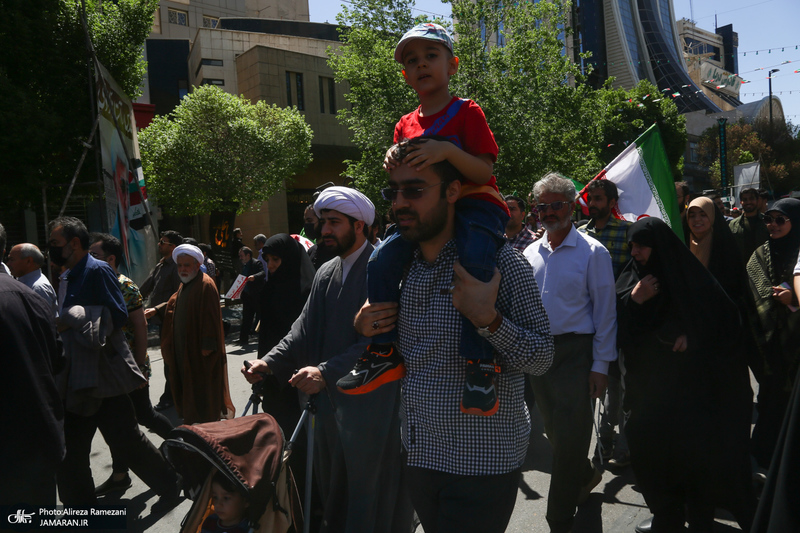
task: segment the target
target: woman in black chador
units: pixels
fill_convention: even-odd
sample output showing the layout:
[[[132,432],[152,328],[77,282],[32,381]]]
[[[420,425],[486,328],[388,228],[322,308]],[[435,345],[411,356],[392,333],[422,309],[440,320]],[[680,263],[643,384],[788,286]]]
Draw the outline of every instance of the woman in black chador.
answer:
[[[752,494],[748,447],[752,395],[747,368],[739,337],[741,322],[737,308],[716,280],[661,219],[647,218],[634,223],[627,232],[633,260],[624,269],[617,282],[618,310],[618,343],[624,355],[626,394],[626,407],[630,414],[626,429],[634,472],[648,506],[653,513],[653,532],[682,531],[687,520],[692,532],[711,532],[715,506],[732,511],[744,531],[750,530],[755,504]]]

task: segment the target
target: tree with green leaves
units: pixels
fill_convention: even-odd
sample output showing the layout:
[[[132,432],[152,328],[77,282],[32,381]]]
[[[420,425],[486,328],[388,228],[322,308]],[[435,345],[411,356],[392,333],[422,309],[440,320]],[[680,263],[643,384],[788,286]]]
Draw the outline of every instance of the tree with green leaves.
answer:
[[[742,121],[726,125],[728,183],[732,185],[733,166],[755,161],[761,162],[761,186],[772,190],[778,197],[794,190],[800,190],[800,162],[797,155],[800,150],[800,140],[797,139],[796,128],[790,123],[781,128],[774,127],[771,135],[768,123],[752,125]],[[701,137],[698,148],[700,163],[709,168],[712,186],[719,188],[721,183],[721,174],[719,148],[719,129],[715,126],[705,131]]]
[[[654,123],[658,124],[674,179],[681,180],[683,172],[683,158],[687,139],[685,123],[685,116],[680,114],[671,97],[663,92],[647,80],[643,80],[630,90],[612,89],[609,82],[597,92],[596,104],[602,116],[597,120],[602,130],[602,141],[600,148],[600,157],[606,165],[624,150],[628,143],[635,140]]]
[[[205,85],[194,89],[168,116],[158,116],[139,136],[144,175],[148,177],[150,190],[165,210],[177,216],[202,214],[217,210],[226,210],[235,204],[239,213],[269,199],[297,174],[305,170],[312,160],[311,149],[312,131],[296,108],[283,108],[261,101],[254,104],[244,97],[231,95],[212,85]]]
[[[90,83],[85,34],[81,20],[84,3],[80,0],[2,0],[4,23],[0,28],[0,48],[3,52],[0,62],[0,122],[8,126],[0,130],[0,171],[8,178],[1,203],[10,208],[41,202],[41,185],[66,184],[74,173],[92,126],[92,112],[89,95]],[[138,96],[145,69],[141,46],[150,33],[158,0],[119,0],[115,1],[85,0],[88,32],[99,60],[131,98]],[[78,182],[93,182],[96,178],[96,170],[90,154]],[[64,190],[53,188],[47,195],[52,203]]]

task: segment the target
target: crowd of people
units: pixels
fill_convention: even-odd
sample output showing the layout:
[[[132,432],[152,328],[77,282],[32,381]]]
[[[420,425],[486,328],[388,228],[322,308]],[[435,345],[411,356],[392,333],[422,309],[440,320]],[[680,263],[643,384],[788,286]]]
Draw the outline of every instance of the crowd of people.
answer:
[[[538,180],[527,198],[500,194],[492,169],[499,151],[478,104],[450,96],[447,81],[459,68],[448,33],[436,24],[421,24],[401,38],[394,55],[420,100],[420,108],[401,118],[385,160],[387,179],[382,195],[391,205],[391,227],[385,228],[370,199],[354,188],[326,187],[304,213],[304,233],[316,244],[309,250],[289,234],[256,235],[251,249],[236,229],[230,252],[246,281],[238,343],[246,347],[258,323],[257,356],[240,369],[247,383],[261,383],[264,407],[290,435],[308,398],[315,397],[314,474],[315,505],[305,512],[320,532],[411,532],[416,514],[426,532],[504,532],[513,511],[531,432],[530,408],[538,408],[553,455],[546,519],[552,533],[572,532],[576,510],[602,480],[602,466],[631,467],[653,517],[636,531],[711,531],[716,508],[728,509],[746,532],[757,518],[757,492],[771,466],[785,456],[783,420],[795,401],[800,354],[800,199],[784,198],[767,205],[755,188],[739,191],[742,213],[729,218],[719,197],[694,196],[684,183],[675,184],[685,239],[659,218],[644,218],[633,223],[612,216],[621,192],[609,180],[594,180],[586,190],[589,220],[575,221],[577,193],[572,181],[553,171]],[[15,439],[1,439],[0,503],[55,504],[80,505],[97,504],[97,497],[130,486],[129,469],[171,506],[178,498],[182,481],[139,427],[139,423],[164,438],[173,426],[160,412],[173,405],[185,424],[227,420],[236,414],[229,390],[247,385],[229,374],[215,265],[202,245],[168,229],[157,242],[161,258],[141,288],[119,271],[124,254],[121,241],[108,234],[90,234],[81,220],[63,216],[50,223],[48,258],[60,271],[54,287],[41,270],[47,267],[42,251],[31,243],[14,244],[0,273],[0,342],[7,354],[2,427],[17,427]],[[243,531],[244,496],[220,477],[211,489],[217,512],[203,530]],[[168,387],[154,407],[148,391],[147,321],[157,324]],[[113,476],[95,487],[90,468],[91,440],[99,428],[113,455]],[[603,404],[597,449],[591,452],[594,405]],[[758,382],[757,418],[751,435],[753,403],[750,372]],[[0,252],[5,259],[6,235],[0,225]],[[293,459],[292,467],[302,471],[305,461]]]

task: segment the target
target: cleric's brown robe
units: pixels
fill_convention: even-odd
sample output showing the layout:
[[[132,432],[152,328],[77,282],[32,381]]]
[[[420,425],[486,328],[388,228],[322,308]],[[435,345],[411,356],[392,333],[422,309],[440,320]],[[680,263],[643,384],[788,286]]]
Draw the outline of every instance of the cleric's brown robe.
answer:
[[[229,392],[225,346],[218,292],[214,281],[201,271],[196,278],[187,284],[182,284],[176,293],[164,304],[156,307],[163,318],[163,326],[161,338],[161,352],[168,369],[170,382],[177,412],[184,420],[185,424],[201,423],[233,418],[234,409]],[[202,353],[202,349],[212,349],[211,353],[205,357]],[[181,298],[180,313],[186,316],[175,316]],[[176,346],[176,338],[181,342]]]

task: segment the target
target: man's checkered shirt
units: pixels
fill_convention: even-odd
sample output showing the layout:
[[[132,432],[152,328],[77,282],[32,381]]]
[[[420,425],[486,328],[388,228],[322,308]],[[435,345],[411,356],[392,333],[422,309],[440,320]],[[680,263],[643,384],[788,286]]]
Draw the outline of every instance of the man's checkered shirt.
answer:
[[[507,239],[509,245],[521,252],[522,252],[532,243],[537,240],[537,236],[535,234],[527,225],[523,225],[520,231],[513,237]]]
[[[611,257],[615,279],[618,277],[622,270],[631,259],[627,237],[627,230],[632,223],[624,220],[621,220],[611,216],[603,229],[597,229],[592,221],[578,229],[578,231],[593,237],[601,243],[609,252]]]
[[[497,255],[497,265],[502,275],[496,307],[504,317],[500,327],[489,339],[495,350],[496,363],[502,366],[504,372],[495,378],[499,399],[499,408],[496,414],[488,417],[462,414],[460,407],[466,373],[466,361],[459,353],[462,318],[452,303],[452,295],[446,290],[453,284],[453,266],[457,258],[455,243],[452,239],[446,244],[433,264],[424,262],[418,250],[402,289],[399,318],[399,349],[405,360],[407,374],[403,381],[403,405],[405,413],[402,436],[408,455],[408,465],[463,475],[486,475],[507,473],[521,466],[526,453],[530,430],[530,417],[524,401],[524,372],[541,375],[549,368],[553,357],[553,340],[549,330],[549,323],[530,264],[508,245],[501,246]]]

